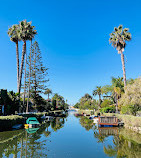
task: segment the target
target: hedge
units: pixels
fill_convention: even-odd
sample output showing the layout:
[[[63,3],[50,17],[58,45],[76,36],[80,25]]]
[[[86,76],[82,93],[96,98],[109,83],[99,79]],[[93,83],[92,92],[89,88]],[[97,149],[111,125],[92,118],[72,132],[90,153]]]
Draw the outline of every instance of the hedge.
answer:
[[[24,118],[21,116],[15,115],[12,115],[8,116],[0,116],[0,131],[3,131],[11,129],[12,127],[13,126],[17,124],[23,124]]]
[[[141,127],[141,117],[138,117],[130,115],[126,115],[111,113],[104,113],[105,116],[114,116],[114,115],[118,117],[118,119],[122,120],[123,121],[125,126],[130,127]]]

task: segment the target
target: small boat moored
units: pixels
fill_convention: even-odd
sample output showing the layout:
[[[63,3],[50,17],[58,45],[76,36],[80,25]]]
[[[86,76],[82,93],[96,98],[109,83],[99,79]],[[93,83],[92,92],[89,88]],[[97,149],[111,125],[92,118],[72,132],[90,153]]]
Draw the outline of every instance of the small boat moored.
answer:
[[[26,121],[25,128],[30,128],[39,126],[40,123],[39,122],[36,117],[29,117]]]
[[[47,121],[51,121],[53,118],[52,116],[48,116],[45,114],[40,118]]]
[[[22,124],[17,124],[13,126],[12,127],[13,130],[21,129],[23,126]]]

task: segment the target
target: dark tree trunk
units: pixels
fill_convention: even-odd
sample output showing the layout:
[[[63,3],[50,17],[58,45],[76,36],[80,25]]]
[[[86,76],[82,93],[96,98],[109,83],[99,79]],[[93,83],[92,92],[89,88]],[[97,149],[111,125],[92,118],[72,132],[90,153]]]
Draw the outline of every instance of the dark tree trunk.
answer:
[[[16,53],[17,67],[17,90],[18,92],[19,80],[19,54],[18,41],[16,43]]]
[[[26,112],[30,111],[29,110],[29,105],[30,91],[30,85],[31,71],[31,59],[32,45],[32,41],[31,39],[31,44],[30,53],[30,57],[29,70],[29,78],[28,91],[28,96],[27,103]]]
[[[26,68],[27,58],[27,54],[25,52],[25,66],[24,79],[24,95],[23,102],[23,106],[24,108],[25,100],[26,88]]]
[[[26,51],[26,41],[24,41],[22,53],[21,64],[19,76],[19,83],[18,87],[19,99],[19,112],[21,112],[20,98],[21,87],[22,79],[23,69],[24,63],[24,59]]]
[[[118,113],[118,96],[115,92],[115,96],[116,108],[116,113]]]
[[[99,95],[99,106],[101,109],[101,95]]]
[[[121,52],[121,59],[122,63],[123,75],[124,82],[124,86],[126,86],[126,75],[125,66],[124,55],[122,51]]]
[[[24,41],[22,53],[21,64],[19,76],[19,82],[18,93],[20,93],[21,89],[21,82],[22,84],[21,80],[22,82],[22,77],[23,71],[24,61],[26,50],[26,41]]]

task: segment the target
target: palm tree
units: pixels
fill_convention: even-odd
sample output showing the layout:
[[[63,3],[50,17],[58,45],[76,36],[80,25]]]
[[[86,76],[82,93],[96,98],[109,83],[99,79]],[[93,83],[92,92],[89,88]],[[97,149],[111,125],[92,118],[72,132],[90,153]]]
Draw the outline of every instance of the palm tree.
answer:
[[[21,86],[22,76],[23,72],[24,60],[26,52],[26,41],[29,40],[30,40],[30,32],[29,31],[31,26],[31,22],[27,22],[26,20],[22,21],[21,21],[19,25],[20,29],[20,35],[21,39],[23,42],[23,48],[22,52],[21,63],[19,77],[19,83],[18,92],[20,95]]]
[[[19,82],[19,53],[18,42],[21,40],[19,32],[20,32],[19,25],[14,25],[8,29],[8,34],[10,38],[10,40],[14,42],[16,45],[16,53],[17,67],[17,92],[18,90],[19,84],[18,86]]]
[[[124,87],[123,78],[122,77],[120,78],[121,77],[116,78],[112,77],[112,83],[113,91],[113,95],[115,99],[116,105],[116,112],[118,112],[118,100],[121,96],[122,93],[124,93]]]
[[[114,33],[113,31],[110,35],[110,36],[109,40],[111,44],[112,42],[112,46],[116,48],[118,52],[118,54],[121,54],[122,67],[123,71],[124,85],[125,87],[126,85],[126,75],[125,66],[124,55],[123,53],[126,45],[126,41],[130,41],[131,39],[131,33],[127,31],[129,31],[129,29],[128,28],[124,28],[124,30],[122,25],[118,25],[120,26],[114,28]]]
[[[52,90],[48,88],[47,88],[44,94],[47,94],[48,96],[48,101],[49,99],[49,95],[52,94]]]
[[[102,88],[101,86],[97,86],[95,90],[93,90],[93,96],[97,96],[98,94],[99,98],[99,108],[100,106],[102,101],[101,98],[102,93],[103,95]]]

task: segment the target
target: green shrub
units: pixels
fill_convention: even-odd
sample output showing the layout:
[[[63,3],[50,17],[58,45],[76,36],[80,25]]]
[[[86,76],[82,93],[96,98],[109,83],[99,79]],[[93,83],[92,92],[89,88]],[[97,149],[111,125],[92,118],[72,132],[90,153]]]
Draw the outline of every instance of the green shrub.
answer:
[[[115,106],[110,106],[112,107],[105,107],[101,109],[100,110],[101,113],[115,113],[116,109],[115,110]]]
[[[110,100],[108,99],[106,99],[101,103],[101,107],[103,107],[101,108],[108,107],[112,104],[114,103]]]
[[[137,112],[137,111],[141,110],[141,107],[137,105],[125,105],[127,106],[122,106],[121,109],[121,114],[130,114],[136,116]]]
[[[119,101],[119,107],[121,108],[121,112],[124,114],[129,114],[136,115],[136,112],[140,110],[141,110],[141,78],[139,78],[135,80],[133,84],[128,84],[125,89],[125,93],[124,93]]]

